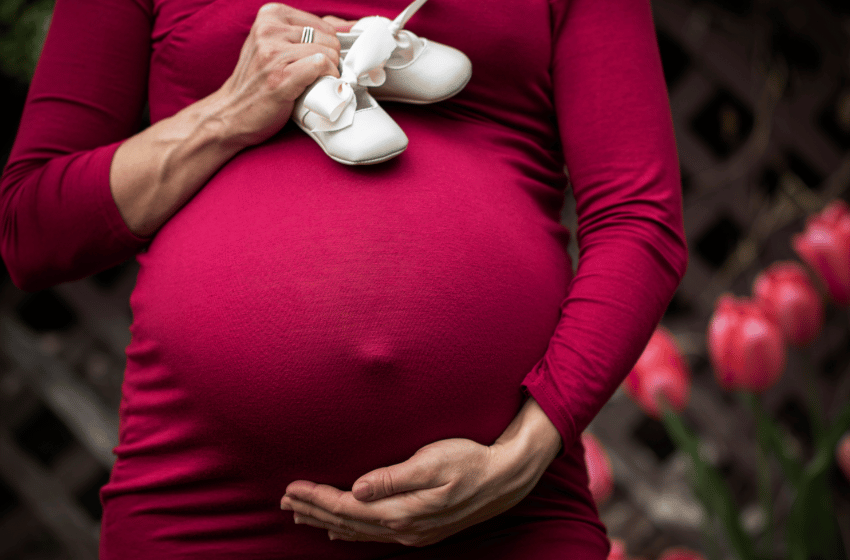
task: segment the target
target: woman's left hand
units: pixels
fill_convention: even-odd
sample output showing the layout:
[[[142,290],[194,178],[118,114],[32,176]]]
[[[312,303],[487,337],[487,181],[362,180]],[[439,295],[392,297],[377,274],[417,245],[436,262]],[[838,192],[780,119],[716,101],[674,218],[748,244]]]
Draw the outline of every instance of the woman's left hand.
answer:
[[[468,527],[500,514],[515,505],[531,491],[556,454],[560,445],[560,436],[548,420],[532,419],[531,414],[542,412],[532,399],[534,410],[527,404],[502,437],[490,447],[469,440],[457,438],[438,441],[421,448],[406,462],[372,471],[360,477],[353,485],[353,491],[343,491],[331,486],[301,480],[289,483],[280,508],[293,511],[296,522],[327,530],[331,539],[398,543],[410,546],[424,546],[436,543]]]

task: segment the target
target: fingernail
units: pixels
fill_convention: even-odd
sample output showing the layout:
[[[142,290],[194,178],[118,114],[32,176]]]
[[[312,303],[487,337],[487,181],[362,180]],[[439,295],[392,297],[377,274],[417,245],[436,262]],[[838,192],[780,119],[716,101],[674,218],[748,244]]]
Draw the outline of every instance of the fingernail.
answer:
[[[302,520],[301,516],[300,516],[296,514],[293,517],[295,525],[296,524],[301,524]]]
[[[329,538],[331,541],[336,539],[337,538],[335,534],[331,533],[329,533]]]
[[[373,490],[370,484],[364,481],[360,481],[353,486],[352,492],[355,498],[361,500],[370,498],[373,494]]]

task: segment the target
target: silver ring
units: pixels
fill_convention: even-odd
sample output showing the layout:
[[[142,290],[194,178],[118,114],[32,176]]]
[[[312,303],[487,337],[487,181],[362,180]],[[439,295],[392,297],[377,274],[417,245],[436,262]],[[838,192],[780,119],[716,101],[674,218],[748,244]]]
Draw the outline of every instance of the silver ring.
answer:
[[[314,28],[309,26],[305,26],[302,31],[301,39],[301,43],[312,43],[314,35]]]

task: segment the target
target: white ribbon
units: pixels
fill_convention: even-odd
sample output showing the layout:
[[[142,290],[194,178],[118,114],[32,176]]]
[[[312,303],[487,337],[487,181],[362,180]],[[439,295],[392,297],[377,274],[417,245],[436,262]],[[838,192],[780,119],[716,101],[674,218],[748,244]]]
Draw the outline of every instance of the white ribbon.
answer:
[[[332,131],[339,130],[351,125],[356,109],[356,98],[354,87],[376,87],[382,85],[386,78],[384,67],[397,48],[407,48],[421,40],[412,33],[400,29],[407,21],[427,0],[415,0],[394,21],[378,16],[362,18],[352,29],[352,32],[360,32],[341,64],[341,78],[324,77],[316,82],[304,98],[304,106],[314,114],[312,131]]]

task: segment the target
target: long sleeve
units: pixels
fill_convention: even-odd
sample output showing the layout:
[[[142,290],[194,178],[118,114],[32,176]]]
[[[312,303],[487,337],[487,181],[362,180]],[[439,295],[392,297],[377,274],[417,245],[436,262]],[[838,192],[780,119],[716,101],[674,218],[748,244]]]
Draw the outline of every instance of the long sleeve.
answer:
[[[144,0],[58,0],[41,57],[31,84],[16,141],[0,182],[0,210],[2,218],[2,257],[14,283],[24,290],[38,290],[63,281],[78,279],[129,259],[148,241],[134,235],[125,224],[111,195],[109,174],[112,158],[119,144],[137,130],[144,105],[151,47],[151,14]]]
[[[539,403],[562,436],[567,451],[627,375],[651,336],[686,269],[687,251],[683,228],[680,176],[671,117],[649,3],[645,0],[552,0],[552,14],[555,38],[552,70],[554,98],[564,155],[576,200],[579,257],[577,271],[561,308],[561,317],[545,355],[524,379],[523,386]]]

